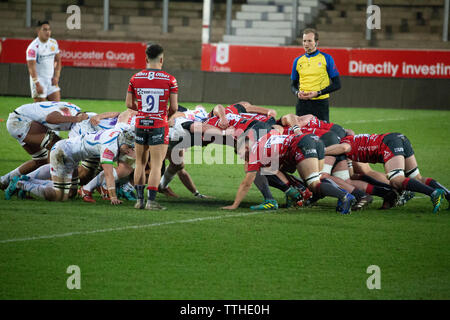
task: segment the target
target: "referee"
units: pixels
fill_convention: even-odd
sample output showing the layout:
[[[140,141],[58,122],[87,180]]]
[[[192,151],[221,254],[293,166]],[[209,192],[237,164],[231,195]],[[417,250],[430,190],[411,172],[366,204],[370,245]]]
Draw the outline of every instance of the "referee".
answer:
[[[294,59],[291,76],[291,91],[295,94],[298,99],[296,107],[296,115],[300,116],[308,114],[312,114],[321,120],[329,122],[329,93],[337,90],[341,88],[339,74],[333,59],[330,55],[317,50],[319,37],[315,29],[308,28],[303,31],[303,46],[306,53]]]

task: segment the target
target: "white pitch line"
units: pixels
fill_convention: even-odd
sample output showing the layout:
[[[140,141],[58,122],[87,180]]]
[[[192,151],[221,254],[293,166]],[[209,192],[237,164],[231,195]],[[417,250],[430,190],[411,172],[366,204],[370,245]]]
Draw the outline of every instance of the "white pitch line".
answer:
[[[37,240],[59,238],[68,237],[76,235],[86,235],[100,233],[119,231],[134,229],[138,229],[149,228],[167,225],[198,222],[200,221],[215,220],[226,218],[240,217],[258,214],[262,212],[249,212],[247,213],[243,213],[231,215],[212,216],[189,219],[184,220],[180,220],[161,222],[143,225],[137,225],[103,229],[88,231],[81,231],[71,232],[60,234],[46,235],[40,236],[36,236],[24,238],[14,238],[10,239],[0,240],[0,243],[4,243],[21,242]]]

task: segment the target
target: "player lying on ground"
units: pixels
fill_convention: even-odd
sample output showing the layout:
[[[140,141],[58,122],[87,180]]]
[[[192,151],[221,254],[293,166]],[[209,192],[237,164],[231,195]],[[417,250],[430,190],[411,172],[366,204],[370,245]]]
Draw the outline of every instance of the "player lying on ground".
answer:
[[[40,102],[23,105],[15,109],[9,116],[7,122],[7,129],[11,136],[17,140],[27,153],[31,155],[32,159],[24,163],[15,169],[0,178],[0,185],[3,190],[7,186],[13,177],[26,174],[47,163],[49,151],[54,144],[61,139],[54,131],[69,131],[73,123],[77,123],[88,118],[86,114],[81,112],[81,109],[77,106],[68,102]]]
[[[282,135],[274,129],[267,134],[258,139],[258,134],[252,128],[247,134],[240,137],[237,144],[237,151],[240,157],[245,158],[245,165],[246,175],[239,187],[233,204],[229,206],[223,207],[223,209],[232,210],[238,208],[240,204],[248,192],[258,173],[264,168],[269,168],[272,173],[277,171],[282,166],[295,167],[303,180],[312,192],[320,195],[338,198],[337,211],[344,214],[350,213],[351,207],[356,201],[355,197],[339,188],[334,182],[326,178],[321,178],[319,173],[323,164],[324,146],[317,136],[311,134],[301,135]]]
[[[115,192],[115,184],[113,172],[113,162],[119,157],[121,153],[127,153],[134,144],[134,135],[132,131],[127,131],[122,127],[102,131],[98,133],[91,133],[70,139],[65,139],[57,142],[52,149],[50,153],[50,162],[51,184],[46,180],[31,179],[27,176],[15,177],[10,183],[5,192],[5,197],[9,200],[18,188],[51,201],[66,201],[72,194],[76,193],[77,183],[78,179],[77,174],[77,169],[79,161],[91,157],[100,157],[102,167],[104,172],[107,188],[110,194],[111,204],[120,204]]]
[[[422,193],[430,196],[433,206],[433,212],[436,213],[439,209],[444,195],[448,201],[450,197],[448,190],[435,180],[430,178],[422,177],[419,171],[412,146],[407,137],[399,133],[388,133],[386,134],[361,134],[354,136],[347,136],[342,139],[340,143],[330,146],[326,148],[326,154],[333,155],[346,154],[349,159],[361,162],[372,163],[383,163],[390,185],[399,192],[406,190]]]

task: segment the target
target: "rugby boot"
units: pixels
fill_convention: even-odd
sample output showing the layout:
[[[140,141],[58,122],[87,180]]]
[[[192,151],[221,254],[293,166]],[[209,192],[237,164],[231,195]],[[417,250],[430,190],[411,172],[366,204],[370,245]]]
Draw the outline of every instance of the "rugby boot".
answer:
[[[17,183],[20,179],[20,176],[16,176],[12,178],[8,186],[5,190],[5,198],[6,200],[10,200],[13,195],[17,192]]]
[[[102,186],[100,186],[95,189],[100,193],[102,200],[110,201],[110,199],[109,194],[107,189]]]
[[[363,196],[352,206],[352,210],[356,211],[361,210],[365,207],[366,207],[373,202],[373,198],[371,195],[367,194]]]
[[[437,188],[439,189],[434,190],[430,197],[433,204],[433,213],[437,213],[439,210],[443,199],[444,199],[445,192],[443,189]],[[6,193],[5,194],[6,196]]]
[[[135,203],[134,208],[139,209],[144,209],[145,207],[144,199],[137,199],[136,204]]]
[[[302,205],[302,196],[300,192],[297,188],[291,186],[285,193],[286,197],[286,207],[288,208],[300,202],[300,205]]]
[[[382,206],[378,209],[383,210],[387,210],[391,208],[395,207],[396,204],[398,200],[399,195],[397,191],[393,189],[392,188],[383,198],[384,200]]]
[[[349,193],[345,193],[347,194],[343,197],[344,198],[338,199],[336,210],[336,211],[342,214],[347,214],[351,213],[351,209],[352,207],[356,202],[357,201],[355,197]]]
[[[167,208],[160,205],[158,202],[154,201],[150,201],[148,200],[145,206],[145,209],[148,210],[166,210]]]
[[[201,199],[205,199],[210,198],[210,197],[200,193],[198,191],[194,193],[194,197]]]
[[[278,208],[278,204],[276,200],[272,199],[268,200],[266,200],[262,203],[258,205],[252,206],[249,208],[252,210],[277,210]]]
[[[93,200],[92,194],[93,193],[86,190],[82,188],[84,187],[80,187],[78,190],[78,194],[82,199],[85,202],[91,203],[95,203],[96,202],[94,198]]]
[[[401,192],[396,203],[396,206],[402,206],[406,204],[406,202],[407,202],[413,198],[414,198],[415,194],[414,192],[406,190],[402,191],[404,192]]]

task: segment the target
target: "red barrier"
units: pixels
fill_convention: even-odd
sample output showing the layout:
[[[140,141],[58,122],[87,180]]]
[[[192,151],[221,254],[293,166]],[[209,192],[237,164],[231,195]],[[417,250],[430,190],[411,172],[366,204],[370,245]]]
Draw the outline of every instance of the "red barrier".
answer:
[[[414,78],[450,78],[450,50],[365,49],[339,48],[320,48],[320,50],[332,56],[340,74],[346,76],[379,77]],[[304,53],[303,47],[276,47],[248,46],[221,44],[207,44],[202,46],[202,71],[228,72],[284,74],[291,74],[292,65],[295,58]]]
[[[145,68],[145,52],[146,44],[141,42],[124,42],[102,41],[79,41],[59,40],[58,43],[61,53],[63,67],[64,66],[95,67],[114,68],[120,68],[141,69]],[[25,52],[32,39],[11,39],[7,38],[2,40],[2,50],[0,56],[0,63],[26,63],[26,59]]]

